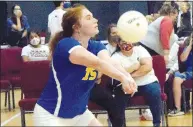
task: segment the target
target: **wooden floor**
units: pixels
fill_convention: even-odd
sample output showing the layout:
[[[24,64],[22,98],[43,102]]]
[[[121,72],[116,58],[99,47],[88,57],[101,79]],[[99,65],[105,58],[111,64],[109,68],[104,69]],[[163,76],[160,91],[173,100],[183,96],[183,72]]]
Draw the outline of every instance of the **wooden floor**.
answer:
[[[18,104],[18,102],[20,98],[20,90],[15,90],[16,107],[13,111],[13,108],[10,112],[6,107],[4,107],[5,94],[3,93],[1,93],[1,122],[0,120],[1,126],[21,126],[20,111]],[[126,116],[127,126],[152,126],[152,121],[140,121],[139,116],[139,111],[137,110],[128,110],[130,111],[126,111]],[[176,117],[169,117],[169,126],[192,126],[192,109],[190,112],[185,115]],[[32,115],[34,114],[26,114],[26,125],[29,126],[33,126]],[[107,115],[100,115],[99,114],[98,119],[103,125],[107,126]]]

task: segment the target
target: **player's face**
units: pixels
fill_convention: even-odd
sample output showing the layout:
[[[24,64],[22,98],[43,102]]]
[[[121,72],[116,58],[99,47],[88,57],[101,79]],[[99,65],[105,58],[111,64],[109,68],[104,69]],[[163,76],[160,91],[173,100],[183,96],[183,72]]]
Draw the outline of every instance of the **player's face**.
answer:
[[[83,9],[82,12],[82,18],[80,20],[80,29],[79,29],[82,34],[86,36],[93,37],[97,34],[99,33],[98,26],[98,20],[94,18],[91,12],[87,9]]]

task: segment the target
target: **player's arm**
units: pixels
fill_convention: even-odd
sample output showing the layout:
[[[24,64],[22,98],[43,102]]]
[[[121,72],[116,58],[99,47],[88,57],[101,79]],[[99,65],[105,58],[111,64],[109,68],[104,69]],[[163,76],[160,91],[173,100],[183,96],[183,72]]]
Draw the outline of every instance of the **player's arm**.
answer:
[[[95,69],[104,74],[109,75],[109,76],[114,78],[120,81],[123,81],[123,79],[125,76],[125,75],[112,66],[112,65],[101,59],[96,56],[88,51],[84,48],[80,46],[79,47],[73,50],[70,54],[69,58],[72,63],[75,64],[81,65],[94,68]]]
[[[82,65],[84,66],[91,67],[97,70],[102,73],[111,77],[122,82],[125,85],[123,86],[128,85],[127,90],[124,91],[131,91],[127,93],[130,93],[136,90],[136,88],[132,86],[135,86],[135,82],[131,81],[126,75],[113,66],[113,65],[106,61],[102,59],[101,59],[88,51],[84,48],[80,46],[76,48],[70,53],[69,60],[74,64]]]
[[[131,74],[131,75],[133,78],[138,77],[144,76],[145,75],[151,71],[152,69],[152,58],[148,57],[144,58],[141,58],[139,62],[140,62],[140,66],[139,69],[138,69]]]
[[[131,77],[129,73],[121,66],[121,64],[110,57],[108,51],[107,50],[103,50],[99,52],[98,55],[99,58],[109,63],[111,63],[114,67],[125,75],[129,77]]]
[[[102,50],[98,53],[98,57],[102,60],[107,61],[105,62],[109,63],[114,67],[121,72],[127,77],[134,82],[135,82],[129,73],[122,67],[120,63],[116,61],[111,57],[110,58],[109,54],[107,50]],[[134,83],[132,87],[136,90],[137,90],[137,85],[135,84]]]

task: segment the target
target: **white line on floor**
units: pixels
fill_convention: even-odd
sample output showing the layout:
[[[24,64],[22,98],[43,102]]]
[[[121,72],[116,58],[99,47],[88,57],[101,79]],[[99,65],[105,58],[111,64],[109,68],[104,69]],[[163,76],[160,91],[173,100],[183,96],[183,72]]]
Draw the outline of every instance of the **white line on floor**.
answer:
[[[21,115],[21,113],[19,113],[15,115],[10,118],[2,123],[1,122],[1,126],[3,126],[10,122],[11,121]]]

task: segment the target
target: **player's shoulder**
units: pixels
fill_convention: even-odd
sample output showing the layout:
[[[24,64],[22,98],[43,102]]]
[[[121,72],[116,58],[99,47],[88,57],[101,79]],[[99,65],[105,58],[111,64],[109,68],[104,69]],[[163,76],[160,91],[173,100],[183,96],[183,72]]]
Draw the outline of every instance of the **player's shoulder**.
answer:
[[[62,39],[61,39],[58,44],[60,48],[61,47],[72,47],[76,45],[80,45],[80,43],[75,39],[71,37],[66,37]]]
[[[78,41],[71,37],[66,37],[62,39],[58,42],[61,43],[65,43],[73,41],[79,42]]]

